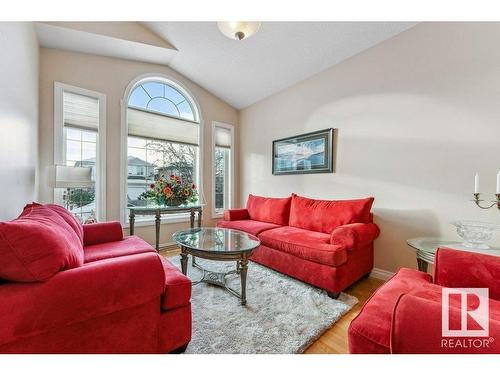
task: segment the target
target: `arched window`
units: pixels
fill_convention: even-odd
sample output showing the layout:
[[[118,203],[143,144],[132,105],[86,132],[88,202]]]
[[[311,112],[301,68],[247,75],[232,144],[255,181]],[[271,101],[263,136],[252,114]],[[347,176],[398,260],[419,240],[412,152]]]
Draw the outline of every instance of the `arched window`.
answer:
[[[147,191],[152,183],[161,176],[175,175],[181,177],[183,181],[198,185],[199,179],[199,143],[200,122],[197,105],[194,100],[185,89],[175,82],[163,78],[152,77],[140,81],[131,89],[127,104],[127,176],[126,207],[140,207],[154,203],[147,199]]]
[[[177,89],[168,83],[155,81],[150,81],[139,84],[135,87],[130,96],[128,104],[130,108],[140,109],[155,113],[163,114],[169,116],[192,121],[196,121],[193,103],[182,93]]]

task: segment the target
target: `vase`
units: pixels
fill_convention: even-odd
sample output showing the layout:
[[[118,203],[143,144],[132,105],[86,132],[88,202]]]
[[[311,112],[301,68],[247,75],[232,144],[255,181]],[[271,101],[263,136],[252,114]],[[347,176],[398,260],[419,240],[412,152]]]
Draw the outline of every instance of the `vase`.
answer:
[[[169,198],[171,199],[166,199],[166,205],[169,206],[179,206],[186,203],[187,201],[187,199],[177,198]]]

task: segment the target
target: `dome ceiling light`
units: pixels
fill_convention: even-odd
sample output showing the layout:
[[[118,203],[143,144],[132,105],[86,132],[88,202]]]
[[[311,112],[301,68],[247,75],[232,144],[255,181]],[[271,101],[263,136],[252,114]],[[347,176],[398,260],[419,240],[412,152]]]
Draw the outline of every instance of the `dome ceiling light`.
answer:
[[[229,38],[237,40],[242,40],[248,38],[256,33],[259,29],[261,22],[233,21],[229,22],[217,22],[217,26],[222,33]]]

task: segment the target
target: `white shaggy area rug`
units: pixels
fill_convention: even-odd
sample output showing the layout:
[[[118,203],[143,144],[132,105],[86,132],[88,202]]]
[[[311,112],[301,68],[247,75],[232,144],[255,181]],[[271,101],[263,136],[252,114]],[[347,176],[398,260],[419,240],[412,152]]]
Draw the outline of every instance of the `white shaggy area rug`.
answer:
[[[257,353],[283,353],[287,354],[302,353],[309,345],[353,307],[358,301],[355,297],[342,293],[337,300],[330,298],[324,291],[293,279],[253,262],[249,262],[247,281],[247,306],[242,306],[239,299],[220,287],[202,283],[193,286],[192,298],[193,326],[192,340],[187,348],[186,353],[198,354],[209,353],[229,354],[234,353],[246,354]],[[235,268],[235,262],[217,262],[197,258],[197,263],[212,271],[226,271]],[[191,257],[189,257],[188,275],[194,282],[202,277],[201,271],[191,267]],[[239,291],[240,287],[239,275],[230,275],[229,285]],[[180,256],[167,258],[180,268]]]

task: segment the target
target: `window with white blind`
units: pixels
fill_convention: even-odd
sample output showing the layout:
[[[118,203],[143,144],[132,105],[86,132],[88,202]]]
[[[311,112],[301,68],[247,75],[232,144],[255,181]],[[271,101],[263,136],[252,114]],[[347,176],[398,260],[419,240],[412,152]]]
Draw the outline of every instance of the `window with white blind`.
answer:
[[[214,218],[222,215],[225,210],[233,207],[234,191],[234,129],[232,125],[214,122],[212,129],[212,139],[213,175],[212,198],[212,210]]]
[[[56,82],[55,87],[55,111],[54,115],[55,125],[55,151],[54,156],[55,164],[70,167],[81,167],[90,168],[93,183],[91,188],[87,186],[62,188],[54,188],[54,202],[60,204],[69,210],[83,222],[92,222],[96,220],[105,220],[105,176],[104,172],[105,154],[105,96],[100,93]]]
[[[200,127],[200,121],[197,108],[191,96],[178,84],[162,78],[152,78],[139,82],[131,91],[128,99],[126,112],[127,134],[127,146],[126,188],[125,221],[129,213],[127,208],[144,206],[152,203],[145,200],[145,193],[157,177],[175,175],[192,184],[199,185],[199,155],[200,143],[199,139]],[[144,220],[152,218],[141,218],[136,216],[136,220]]]

